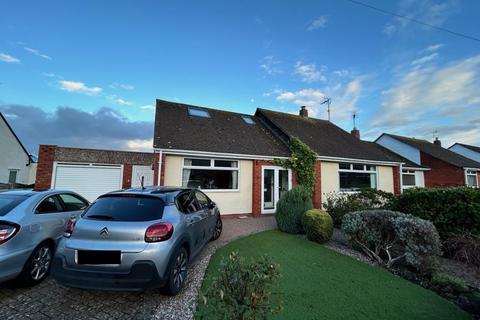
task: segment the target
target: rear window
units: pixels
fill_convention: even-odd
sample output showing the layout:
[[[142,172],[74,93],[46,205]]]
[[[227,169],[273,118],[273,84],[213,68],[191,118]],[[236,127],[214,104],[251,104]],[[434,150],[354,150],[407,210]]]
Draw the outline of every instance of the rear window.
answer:
[[[115,195],[113,196],[101,197],[94,202],[87,210],[83,216],[85,218],[99,220],[122,221],[147,221],[161,219],[163,214],[163,210],[165,205],[162,199],[154,197],[131,195]]]
[[[4,216],[26,199],[29,197],[25,196],[5,195],[0,195],[0,216]]]

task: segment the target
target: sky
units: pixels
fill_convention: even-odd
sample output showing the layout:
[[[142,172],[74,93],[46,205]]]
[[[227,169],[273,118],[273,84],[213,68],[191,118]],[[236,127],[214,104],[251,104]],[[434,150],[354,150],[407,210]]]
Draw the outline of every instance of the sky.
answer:
[[[346,0],[277,1],[15,1],[0,0],[0,109],[30,152],[37,153],[39,143],[123,150],[152,150],[152,142],[155,98],[251,114],[259,107],[297,114],[300,105],[306,105],[312,117],[327,119],[325,97],[331,98],[331,121],[348,131],[353,128],[352,114],[357,114],[357,124],[363,139],[373,140],[384,132],[431,140],[437,135],[446,147],[456,142],[480,145],[480,41],[471,40],[382,13]],[[361,0],[367,4],[472,37],[480,38],[480,2],[473,0],[401,0],[397,1]]]

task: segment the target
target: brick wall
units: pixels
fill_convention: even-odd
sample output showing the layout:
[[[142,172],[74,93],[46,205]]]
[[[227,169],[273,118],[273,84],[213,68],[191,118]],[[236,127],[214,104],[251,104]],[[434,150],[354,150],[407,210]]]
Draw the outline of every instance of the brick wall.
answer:
[[[425,179],[425,186],[428,187],[459,186],[465,186],[465,179],[464,172],[463,168],[456,167],[452,165],[422,152],[421,153],[421,164],[432,168],[428,171],[425,171],[424,175]]]
[[[122,187],[123,189],[127,189],[131,187],[132,169],[132,165],[130,164],[125,164],[123,168],[123,172]]]
[[[322,196],[321,183],[321,161],[317,160],[315,164],[315,180],[313,198],[312,200],[314,208],[321,209],[322,205],[322,199],[321,194]]]
[[[400,167],[398,166],[394,166],[392,172],[393,172],[393,176],[394,192],[395,195],[399,195],[401,192],[400,180],[401,178]]]
[[[261,199],[263,190],[262,189],[262,166],[268,165],[272,165],[272,161],[258,160],[253,160],[253,174],[252,197],[252,215],[258,217],[261,215]]]
[[[36,176],[35,187],[36,190],[45,189],[51,189],[51,183],[53,171],[53,164],[55,157],[56,145],[40,145],[39,150]]]

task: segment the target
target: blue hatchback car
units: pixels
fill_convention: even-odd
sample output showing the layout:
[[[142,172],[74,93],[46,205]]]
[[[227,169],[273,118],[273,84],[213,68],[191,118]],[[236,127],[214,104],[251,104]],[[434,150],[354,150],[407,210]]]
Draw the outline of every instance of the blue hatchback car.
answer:
[[[57,242],[62,236],[69,219],[77,217],[89,206],[89,202],[75,192],[56,190],[41,191],[21,190],[19,191],[8,191],[0,193],[0,282],[14,279],[21,285],[35,285],[41,282],[49,273],[53,255]]]

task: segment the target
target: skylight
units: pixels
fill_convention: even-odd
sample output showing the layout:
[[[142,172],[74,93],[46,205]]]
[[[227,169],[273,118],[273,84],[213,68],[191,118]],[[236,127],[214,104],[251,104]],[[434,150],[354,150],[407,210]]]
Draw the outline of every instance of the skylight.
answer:
[[[248,124],[254,124],[254,122],[252,118],[248,116],[242,116],[243,121]]]
[[[192,116],[202,117],[206,118],[210,118],[210,115],[208,111],[206,110],[197,109],[193,108],[189,108],[188,111],[189,115]]]

